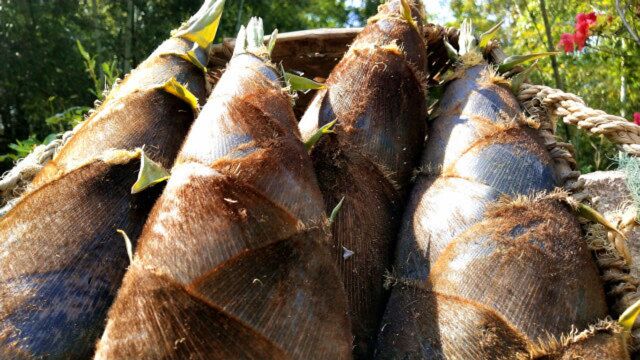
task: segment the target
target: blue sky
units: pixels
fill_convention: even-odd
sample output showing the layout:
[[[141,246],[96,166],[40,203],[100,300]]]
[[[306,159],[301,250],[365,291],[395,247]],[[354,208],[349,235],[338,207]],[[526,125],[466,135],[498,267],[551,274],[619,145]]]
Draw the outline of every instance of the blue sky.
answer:
[[[454,19],[453,14],[450,9],[449,0],[422,0],[424,4],[429,17],[429,20],[437,23],[444,24]],[[346,5],[355,6],[359,6],[362,4],[362,0],[348,0]]]

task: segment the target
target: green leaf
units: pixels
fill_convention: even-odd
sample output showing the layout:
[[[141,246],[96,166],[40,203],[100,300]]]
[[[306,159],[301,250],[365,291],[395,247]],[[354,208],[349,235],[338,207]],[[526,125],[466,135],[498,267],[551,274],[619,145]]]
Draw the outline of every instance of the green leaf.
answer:
[[[334,208],[331,213],[329,219],[329,223],[330,225],[334,223],[343,205],[345,199],[344,195],[339,202]]]
[[[624,311],[622,315],[619,317],[618,322],[625,330],[630,332],[632,329],[636,319],[640,313],[640,300],[638,300]]]
[[[323,84],[315,81],[304,77],[295,75],[284,71],[284,78],[289,87],[291,91],[299,91],[306,92],[310,90],[317,90],[326,88],[327,87]]]
[[[90,55],[85,49],[79,40],[76,40],[76,44],[79,52],[85,61],[90,62],[91,62],[92,59]]]
[[[542,53],[537,53],[525,55],[514,55],[507,58],[500,64],[498,68],[498,72],[503,73],[513,69],[516,66],[528,61],[539,59],[549,56],[560,54],[557,52],[540,52]]]
[[[159,164],[148,158],[142,149],[140,151],[140,168],[137,180],[131,188],[131,193],[136,194],[152,186],[169,179],[170,173]]]
[[[171,33],[173,37],[181,37],[196,43],[204,49],[207,49],[214,39],[219,25],[223,10],[225,0],[205,0],[205,1],[201,8],[188,21],[181,25],[181,27]]]
[[[481,48],[485,48],[489,43],[495,36],[503,23],[503,20],[502,20],[496,24],[484,33],[480,35],[478,46]]]
[[[11,162],[18,160],[18,158],[15,154],[7,153],[9,154],[0,155],[0,162],[4,162],[8,160],[13,161]]]
[[[518,94],[520,89],[523,84],[528,78],[536,66],[537,66],[538,60],[536,60],[532,65],[523,71],[517,74],[511,78],[511,87],[514,94]]]
[[[125,244],[126,249],[130,262],[134,262],[133,261],[132,243],[125,231],[120,229],[115,230],[123,237]]]
[[[90,108],[85,106],[74,106],[68,108],[61,112],[49,117],[45,121],[47,125],[52,126],[56,126],[60,128],[60,131],[67,130],[72,128],[84,120],[84,116],[89,112]]]
[[[338,119],[336,119],[332,121],[319,128],[304,144],[307,151],[310,151],[321,138],[324,134],[333,133],[332,127],[336,124]]]

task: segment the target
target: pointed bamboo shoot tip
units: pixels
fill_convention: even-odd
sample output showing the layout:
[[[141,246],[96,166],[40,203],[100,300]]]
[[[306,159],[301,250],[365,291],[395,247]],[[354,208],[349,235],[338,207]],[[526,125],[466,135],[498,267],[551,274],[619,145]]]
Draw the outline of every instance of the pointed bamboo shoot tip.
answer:
[[[172,32],[172,37],[181,37],[197,44],[204,49],[207,49],[214,39],[219,25],[223,10],[225,0],[206,0],[201,8],[189,20],[184,23],[176,30]]]
[[[324,134],[333,133],[332,127],[336,124],[338,119],[336,117],[336,119],[326,124],[318,129],[304,144],[307,151],[310,151],[321,138]]]
[[[137,181],[133,185],[131,189],[131,194],[136,194],[141,192],[150,187],[169,179],[170,173],[159,164],[147,157],[145,153],[141,149],[140,154],[140,169],[138,174]]]
[[[624,311],[622,315],[619,317],[618,322],[623,328],[629,332],[631,331],[635,322],[637,318],[640,313],[640,300],[638,300]]]
[[[476,51],[477,44],[474,33],[473,25],[470,19],[465,19],[462,24],[459,33],[459,48],[458,55],[464,55],[472,51]]]
[[[329,219],[329,224],[332,225],[335,221],[343,205],[345,199],[344,195],[339,202],[334,208],[331,213]]]
[[[120,229],[115,230],[123,237],[125,244],[126,249],[130,262],[134,262],[133,261],[132,242],[124,230]]]
[[[246,27],[247,39],[247,50],[252,53],[254,50],[261,49],[264,45],[264,31],[263,20],[259,17],[252,17],[248,23]]]
[[[265,41],[263,21],[260,17],[252,17],[246,26],[241,26],[240,30],[236,38],[233,57],[245,53],[250,53],[264,60],[270,59],[270,53],[275,44],[277,36],[277,29],[273,32],[268,44],[265,46]]]

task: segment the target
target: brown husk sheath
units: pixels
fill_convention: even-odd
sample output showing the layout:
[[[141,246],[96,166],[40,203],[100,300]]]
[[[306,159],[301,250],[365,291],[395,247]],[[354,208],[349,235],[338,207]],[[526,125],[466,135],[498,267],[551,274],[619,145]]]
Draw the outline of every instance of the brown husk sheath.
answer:
[[[138,157],[123,151],[109,155],[111,149],[132,150],[142,146],[150,157],[165,166],[171,166],[184,137],[194,119],[192,107],[186,102],[162,89],[162,85],[173,76],[202,101],[206,96],[204,72],[193,64],[174,55],[162,55],[169,52],[185,52],[192,49],[193,42],[173,37],[166,41],[145,61],[122,81],[61,150],[59,154],[38,174],[22,199],[9,213],[0,219],[0,358],[87,358],[93,353],[94,345],[104,328],[106,313],[119,287],[128,262],[124,241],[115,231],[121,228],[135,240],[139,235],[147,215],[160,191],[155,189],[141,195],[132,195],[130,191],[140,165]],[[205,51],[200,49],[196,52],[205,59]]]
[[[232,59],[190,132],[172,170],[172,176],[145,225],[134,260],[123,281],[123,285],[109,314],[107,326],[97,350],[96,359],[178,359],[187,357],[197,359],[251,358],[256,359],[340,359],[350,357],[350,330],[344,291],[328,252],[328,232],[322,197],[313,173],[311,162],[300,139],[289,96],[281,87],[279,76],[272,66],[252,54],[242,53]]]
[[[426,121],[425,96],[426,49],[421,35],[423,11],[418,1],[409,1],[415,26],[401,16],[402,8],[400,1],[391,1],[380,7],[379,12],[358,36],[344,57],[332,72],[326,82],[327,89],[319,91],[307,110],[300,124],[303,137],[308,139],[317,129],[337,119],[333,134],[326,135],[314,147],[311,154],[327,211],[331,212],[344,196],[344,203],[332,226],[332,255],[339,267],[347,293],[354,338],[354,356],[360,357],[370,356],[380,317],[384,309],[387,294],[383,287],[383,275],[389,267],[401,213],[403,199],[411,173],[419,157],[424,140]]]
[[[472,66],[461,66],[458,78],[449,84],[441,101],[438,118],[433,122],[417,179],[405,215],[396,254],[395,272],[389,281],[394,287],[382,322],[377,351],[377,358],[491,359],[536,358],[544,354],[532,351],[541,339],[550,336],[558,338],[576,329],[583,330],[608,315],[601,281],[575,215],[563,200],[567,195],[556,191],[552,160],[535,130],[529,128],[507,81],[494,73],[485,62]],[[604,358],[616,358],[621,335],[603,337],[614,353],[604,353]],[[557,350],[557,354],[568,354],[575,349],[578,345]]]

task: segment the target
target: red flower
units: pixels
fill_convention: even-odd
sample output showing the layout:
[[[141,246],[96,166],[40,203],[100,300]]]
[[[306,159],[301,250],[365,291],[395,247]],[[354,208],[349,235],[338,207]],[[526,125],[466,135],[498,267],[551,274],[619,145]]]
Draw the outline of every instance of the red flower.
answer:
[[[582,50],[585,47],[586,41],[589,35],[588,32],[576,31],[576,32],[573,37],[574,39],[575,45],[577,46],[578,50]]]
[[[590,35],[590,27],[597,24],[597,15],[594,11],[590,13],[580,13],[576,15],[575,33],[573,34],[565,33],[561,35],[561,39],[559,45],[563,47],[565,52],[572,52],[576,50],[581,50],[586,46],[586,42]]]
[[[588,34],[590,28],[590,24],[586,22],[578,22],[580,23],[576,23],[575,28],[576,32],[582,32]]]
[[[576,15],[576,25],[582,24],[586,24],[589,26],[595,24],[597,21],[597,16],[595,12],[592,12],[587,14],[583,13],[580,13]]]
[[[635,124],[640,126],[640,114],[639,112],[635,112],[634,115],[634,122]]]
[[[564,33],[561,35],[561,39],[559,45],[560,46],[564,47],[564,51],[567,53],[575,51],[574,50],[574,35],[569,33]]]

